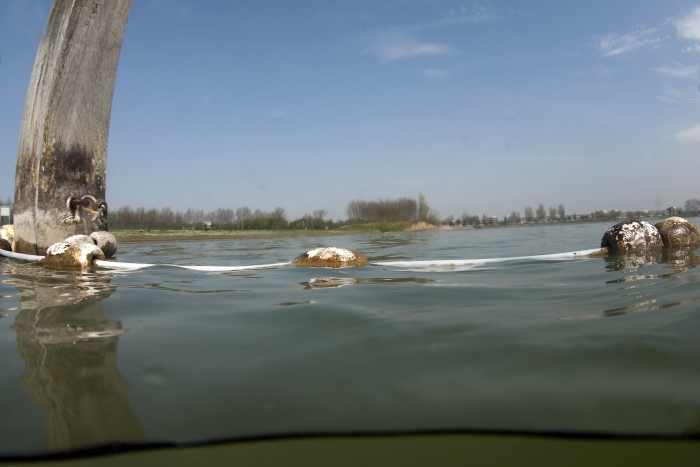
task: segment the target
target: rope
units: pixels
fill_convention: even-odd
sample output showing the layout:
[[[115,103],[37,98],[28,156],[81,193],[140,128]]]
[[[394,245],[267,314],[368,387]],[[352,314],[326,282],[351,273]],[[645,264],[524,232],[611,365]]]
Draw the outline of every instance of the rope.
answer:
[[[447,270],[455,270],[456,267],[475,266],[492,263],[526,260],[565,260],[589,258],[593,255],[608,251],[602,248],[569,252],[551,254],[498,258],[443,260],[409,261],[389,261],[369,262],[370,266],[406,267],[429,268],[439,268]],[[233,266],[193,266],[158,263],[129,263],[95,259],[93,265],[101,268],[119,270],[137,270],[155,266],[174,267],[190,270],[209,272],[222,272],[279,268],[293,263],[287,262],[255,265]],[[37,256],[0,250],[0,255],[14,259],[36,262],[44,260],[44,256]]]

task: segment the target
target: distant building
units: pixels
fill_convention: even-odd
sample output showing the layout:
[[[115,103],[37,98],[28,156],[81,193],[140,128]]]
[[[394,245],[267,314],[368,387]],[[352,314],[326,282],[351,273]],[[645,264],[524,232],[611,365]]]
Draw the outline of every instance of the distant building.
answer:
[[[11,212],[10,206],[0,206],[0,225],[2,225],[10,222]]]

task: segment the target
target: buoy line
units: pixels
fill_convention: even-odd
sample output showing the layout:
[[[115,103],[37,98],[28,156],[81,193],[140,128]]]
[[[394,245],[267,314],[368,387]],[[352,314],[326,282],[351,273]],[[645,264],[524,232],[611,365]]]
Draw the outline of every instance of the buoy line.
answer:
[[[485,264],[525,260],[567,260],[589,258],[608,250],[599,248],[578,251],[550,254],[496,258],[461,259],[449,260],[386,261],[369,262],[368,266],[394,267],[443,268],[447,270],[454,267],[465,266],[477,266]],[[116,270],[137,270],[156,266],[163,267],[176,267],[182,269],[209,272],[226,272],[277,268],[293,264],[293,261],[267,264],[232,266],[211,266],[181,265],[162,263],[131,263],[97,259],[93,259],[92,264],[97,267]],[[13,259],[34,262],[42,261],[46,257],[0,250],[0,255]]]
[[[671,217],[653,225],[643,221],[631,220],[620,222],[606,231],[601,242],[601,248],[560,253],[499,258],[489,258],[403,261],[370,261],[361,253],[342,247],[320,247],[309,250],[290,261],[267,264],[232,266],[208,266],[147,263],[126,263],[105,259],[112,258],[117,249],[116,240],[108,231],[95,231],[88,235],[77,234],[46,248],[46,256],[29,255],[10,251],[14,238],[13,225],[0,226],[0,256],[32,262],[44,261],[49,267],[61,269],[84,269],[90,266],[115,270],[136,270],[156,266],[175,267],[183,269],[207,272],[223,272],[279,268],[291,264],[301,267],[323,267],[328,268],[372,266],[406,268],[428,272],[464,271],[487,264],[515,261],[534,260],[568,260],[601,257],[617,253],[640,252],[667,247],[682,247],[700,245],[700,230],[691,222],[679,217]]]

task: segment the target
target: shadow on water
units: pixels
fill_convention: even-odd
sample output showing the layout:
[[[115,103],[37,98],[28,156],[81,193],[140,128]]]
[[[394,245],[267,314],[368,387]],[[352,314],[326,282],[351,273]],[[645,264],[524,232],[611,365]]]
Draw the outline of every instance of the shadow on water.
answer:
[[[18,353],[24,361],[24,369],[20,377],[20,383],[43,417],[45,430],[45,451],[50,452],[66,452],[97,446],[142,442],[146,438],[142,426],[129,407],[127,385],[117,366],[117,354],[119,337],[124,331],[120,322],[109,318],[103,311],[102,301],[114,293],[109,277],[82,273],[48,271],[36,268],[41,272],[35,276],[27,267],[15,268],[8,266],[12,275],[12,282],[20,293],[21,310],[16,316],[12,327],[16,334]]]

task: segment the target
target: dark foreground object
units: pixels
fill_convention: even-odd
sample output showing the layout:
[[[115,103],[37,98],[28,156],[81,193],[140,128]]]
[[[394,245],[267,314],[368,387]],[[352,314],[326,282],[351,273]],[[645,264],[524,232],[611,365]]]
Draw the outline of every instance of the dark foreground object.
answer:
[[[445,434],[441,435],[411,435],[389,436],[300,438],[212,445],[199,447],[163,448],[110,455],[26,463],[14,462],[2,465],[61,466],[107,467],[125,465],[134,466],[190,466],[237,465],[260,466],[381,466],[516,466],[618,467],[631,464],[637,467],[653,466],[696,467],[700,458],[700,443],[692,440],[677,440],[560,438],[511,435]]]

